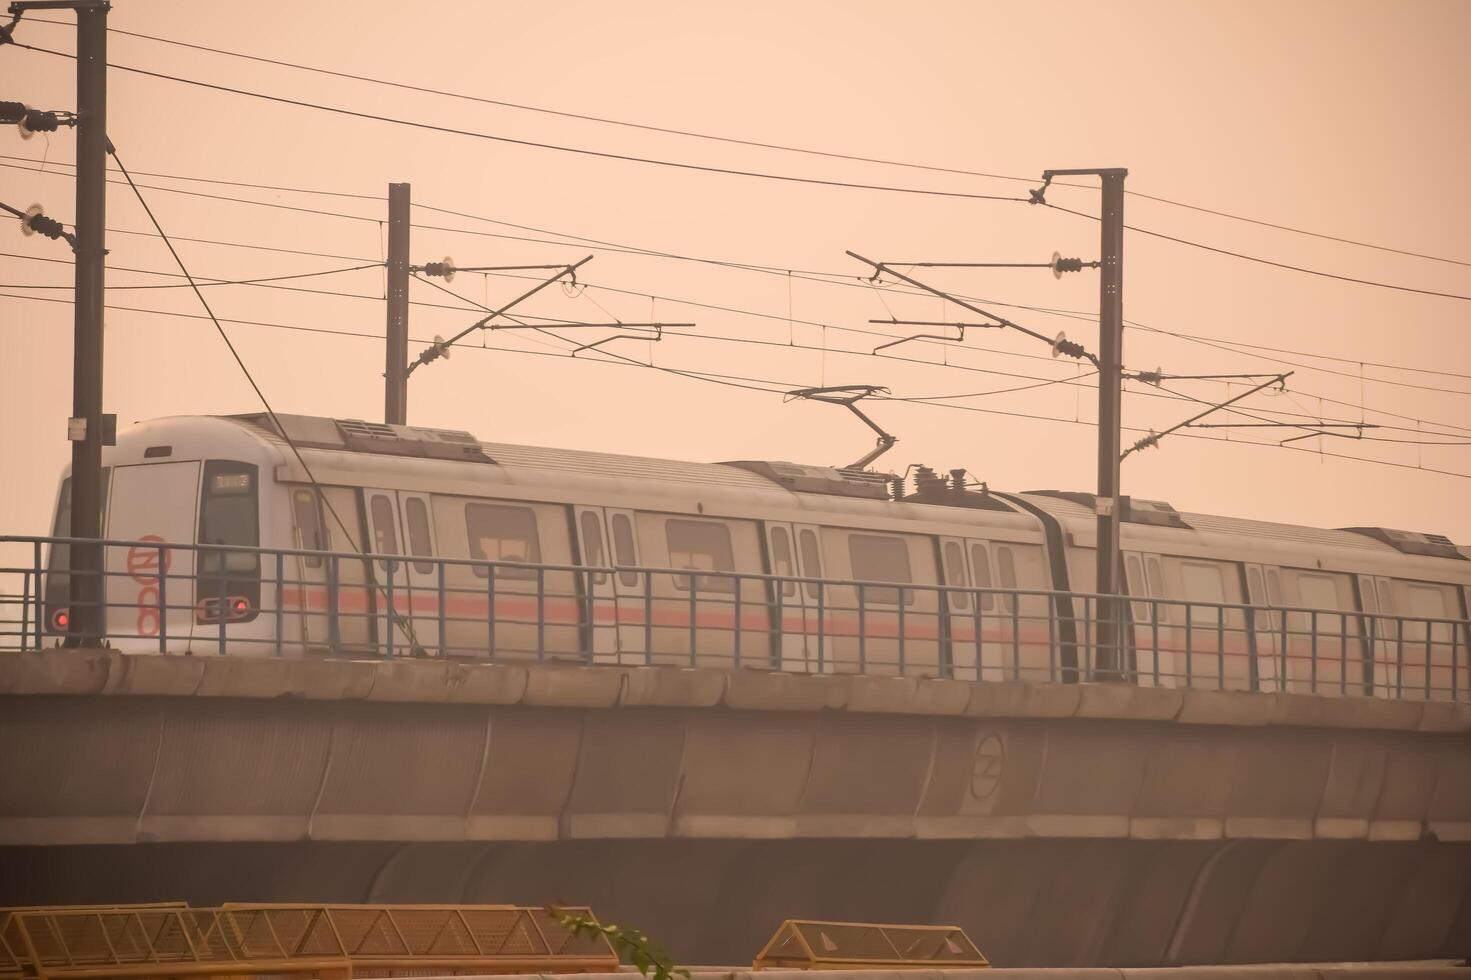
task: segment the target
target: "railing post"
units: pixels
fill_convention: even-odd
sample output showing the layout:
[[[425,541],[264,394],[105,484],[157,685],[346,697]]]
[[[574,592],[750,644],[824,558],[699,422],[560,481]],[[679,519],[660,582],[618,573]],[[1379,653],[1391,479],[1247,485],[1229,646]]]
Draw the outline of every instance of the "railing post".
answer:
[[[1020,680],[1021,673],[1020,654],[1020,595],[1013,593],[1011,597],[1013,658],[1013,680]]]
[[[396,562],[389,560],[384,563],[387,572],[386,605],[386,657],[392,659],[395,655],[395,643],[396,611],[394,599],[394,582]]]
[[[779,670],[785,668],[785,641],[784,602],[783,595],[785,581],[779,579],[771,581],[772,594],[774,598],[774,613],[767,630],[773,661]],[[794,581],[794,596],[803,585]]]
[[[733,663],[736,668],[741,667],[741,652],[743,601],[743,578],[738,575],[732,576],[735,589],[735,601],[734,606],[735,628]]]
[[[46,615],[44,597],[45,593],[42,564],[42,543],[38,540],[33,543],[33,571],[35,586],[34,598],[35,606],[34,624],[36,652],[40,652],[43,644],[43,634],[44,620]],[[24,637],[22,637],[22,648],[24,645]]]
[[[858,667],[859,673],[866,673],[866,600],[864,583],[860,582],[857,587],[858,617],[859,642],[858,659]]]
[[[976,681],[983,680],[983,655],[982,618],[979,589],[971,592],[971,602],[974,636],[974,652]]]
[[[643,586],[643,611],[645,642],[644,647],[645,663],[648,664],[652,662],[653,645],[652,640],[652,572],[642,572]]]
[[[1340,696],[1346,696],[1347,680],[1347,630],[1348,616],[1340,616]]]
[[[218,655],[223,656],[227,655],[226,644],[226,628],[229,615],[228,586],[228,578],[225,568],[225,552],[221,551],[218,553],[220,564],[220,585],[216,608],[219,626],[218,631]],[[103,619],[105,623],[105,609]]]
[[[497,617],[496,604],[496,566],[492,564],[487,564],[487,659],[494,659],[496,654],[496,621]]]
[[[818,672],[822,674],[825,670],[825,583],[819,579],[817,592],[818,646]]]
[[[1245,636],[1248,659],[1249,691],[1256,692],[1259,688],[1259,677],[1257,640],[1255,628],[1254,606],[1248,605],[1244,607]]]
[[[284,627],[284,554],[278,550],[275,556],[276,583],[275,600],[276,613],[275,620],[275,656],[280,657],[283,653]]]
[[[1310,689],[1311,693],[1317,694],[1318,658],[1317,625],[1317,611],[1313,609],[1310,613],[1310,627],[1309,631],[1310,647]]]
[[[898,672],[900,676],[905,676],[907,667],[906,648],[907,633],[906,614],[908,597],[904,588],[900,586],[897,590],[898,596]]]
[[[158,573],[159,643],[159,654],[167,654],[167,627],[168,613],[167,590],[167,550],[165,544],[159,544],[158,549]]]
[[[437,574],[438,612],[438,652],[441,659],[445,659],[448,648],[446,627],[447,623],[446,604],[446,590],[445,586],[446,570],[444,559],[440,558],[436,563]]]
[[[545,625],[546,621],[545,600],[545,568],[539,565],[537,569],[537,603],[536,626],[537,660],[545,660]]]
[[[689,582],[689,643],[690,647],[689,656],[689,663],[692,667],[696,665],[697,633],[697,603],[698,575],[692,574],[688,576]]]
[[[1218,625],[1218,690],[1224,690],[1225,660],[1224,640],[1225,630],[1224,622],[1227,611],[1224,606],[1216,606]]]
[[[1192,605],[1185,604],[1186,654],[1185,687],[1193,687],[1193,662]]]
[[[1425,666],[1424,673],[1425,677],[1424,694],[1425,699],[1429,701],[1432,691],[1432,667],[1433,657],[1432,640],[1434,623],[1426,620],[1425,627],[1426,638],[1425,643]]]
[[[342,655],[340,584],[340,559],[336,554],[328,555],[327,564],[328,607],[326,611],[328,622],[328,643],[333,655]],[[310,615],[309,606],[303,599],[302,605],[303,613],[303,624]]]
[[[1150,603],[1152,624],[1153,667],[1152,674],[1155,688],[1159,686],[1160,672],[1159,618],[1159,604],[1157,599],[1151,598]]]

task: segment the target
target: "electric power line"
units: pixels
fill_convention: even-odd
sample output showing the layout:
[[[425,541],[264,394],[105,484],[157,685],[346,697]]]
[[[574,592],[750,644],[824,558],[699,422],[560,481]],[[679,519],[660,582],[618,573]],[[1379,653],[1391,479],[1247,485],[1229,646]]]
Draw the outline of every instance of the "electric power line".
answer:
[[[665,127],[490,98],[280,60],[109,27],[112,33],[229,57],[409,91],[507,108],[663,134],[832,159],[881,165],[938,173],[1033,184],[1035,178],[881,158],[719,135],[672,127]],[[1471,262],[1377,244],[1309,230],[1180,201],[1135,190],[1127,190],[1128,195],[1158,203],[1291,233],[1400,255],[1468,267]],[[31,22],[67,27],[74,26],[65,22],[32,17]],[[1054,185],[1091,189],[1091,185],[1055,181]]]

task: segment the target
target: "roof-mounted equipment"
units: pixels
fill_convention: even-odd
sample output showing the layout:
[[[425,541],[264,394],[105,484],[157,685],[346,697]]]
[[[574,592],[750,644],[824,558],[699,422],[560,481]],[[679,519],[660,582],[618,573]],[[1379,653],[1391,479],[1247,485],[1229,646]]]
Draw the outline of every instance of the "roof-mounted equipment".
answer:
[[[1404,554],[1460,560],[1468,560],[1465,554],[1446,536],[1378,527],[1352,527],[1338,529],[1370,537],[1389,545]]]
[[[1123,509],[1119,519],[1123,522],[1151,526],[1191,529],[1191,525],[1186,522],[1176,508],[1167,502],[1124,496],[1120,498]],[[1091,512],[1096,512],[1096,495],[1092,493],[1054,490],[1029,490],[1026,494],[1065,500],[1084,506]]]
[[[776,461],[728,461],[721,464],[738,468],[760,475],[787,489],[797,492],[882,500],[890,498],[890,484],[899,478],[893,475],[858,469],[815,466]]]
[[[298,447],[484,463],[494,463],[472,433],[459,430],[446,430],[387,424],[354,419],[337,420],[307,416],[253,414],[235,416],[289,441]]]

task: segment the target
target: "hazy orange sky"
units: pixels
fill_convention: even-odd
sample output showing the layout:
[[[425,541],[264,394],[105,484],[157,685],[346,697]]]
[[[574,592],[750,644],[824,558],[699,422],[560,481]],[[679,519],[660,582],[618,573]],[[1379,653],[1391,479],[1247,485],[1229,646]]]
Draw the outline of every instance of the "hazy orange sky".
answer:
[[[1126,218],[1144,228],[1341,275],[1471,295],[1471,141],[1465,121],[1471,5],[1463,2],[979,3],[214,3],[114,0],[112,27],[503,101],[757,141],[1030,178],[1047,168],[1128,166],[1129,189],[1323,233],[1458,260],[1458,264],[1363,249],[1129,197]],[[812,186],[663,168],[431,132],[272,104],[114,70],[109,134],[132,171],[365,195],[334,197],[140,177],[141,183],[359,216],[311,214],[146,190],[170,235],[329,254],[337,259],[180,241],[180,252],[196,276],[231,279],[286,275],[381,260],[385,184],[411,181],[415,202],[492,220],[416,210],[415,263],[452,255],[461,266],[569,262],[593,251],[573,235],[663,252],[850,276],[826,281],[607,251],[583,268],[584,294],[548,290],[523,309],[550,318],[694,321],[701,337],[616,342],[609,350],[658,365],[801,385],[875,383],[904,398],[983,394],[935,404],[874,402],[871,414],[901,439],[883,466],[963,467],[1000,489],[1093,487],[1096,394],[1076,366],[1019,333],[971,330],[960,344],[911,343],[871,357],[870,318],[957,319],[942,301],[862,286],[845,248],[886,260],[1045,261],[1052,252],[1095,258],[1096,223],[1024,204]],[[1297,371],[1283,396],[1252,396],[1247,407],[1387,425],[1367,436],[1453,445],[1318,438],[1275,448],[1294,431],[1214,430],[1166,442],[1124,463],[1124,491],[1188,509],[1326,526],[1383,525],[1438,532],[1471,544],[1468,490],[1471,465],[1471,361],[1466,302],[1333,281],[1130,234],[1125,242],[1125,316],[1144,327],[1126,332],[1127,366],[1184,373]],[[413,375],[409,420],[507,441],[706,460],[766,458],[843,464],[872,446],[871,433],[839,409],[578,356],[550,338],[503,331]],[[111,62],[368,112],[528,140],[739,169],[984,194],[1024,194],[1026,183],[797,155],[401,91],[113,34]],[[72,316],[65,291],[17,288],[71,282],[65,248],[9,229],[0,248],[2,531],[44,533],[68,450]],[[225,326],[277,411],[381,418],[383,272],[372,269],[297,284],[371,297],[361,300],[239,285],[208,290]],[[163,415],[256,412],[258,403],[188,289],[115,289],[107,322],[106,405],[123,423]],[[72,132],[23,141],[9,128],[0,134],[0,201],[72,220]],[[935,284],[1000,303],[1094,311],[1097,275],[1024,270],[927,271]],[[0,50],[0,96],[52,109],[73,107],[73,62],[11,47]],[[127,270],[177,271],[156,238],[111,234],[111,288],[173,282]],[[1162,429],[1196,408],[1134,383],[1123,401],[1127,426]],[[1007,308],[1016,321],[1097,347],[1097,324]],[[450,335],[479,316],[470,311],[415,306],[412,336]],[[510,299],[526,282],[464,274],[450,287],[480,303]],[[109,189],[109,228],[145,232],[148,222],[124,186]],[[17,40],[70,52],[75,31],[34,21],[23,21]],[[1243,390],[1212,382],[1175,382],[1174,390],[1214,402]],[[1096,190],[1055,188],[1050,200],[1096,214]],[[454,299],[415,283],[413,300],[454,304]],[[653,298],[649,294],[766,314],[756,317]],[[263,323],[370,335],[337,338]],[[1300,353],[1221,349],[1219,345],[1264,345]]]

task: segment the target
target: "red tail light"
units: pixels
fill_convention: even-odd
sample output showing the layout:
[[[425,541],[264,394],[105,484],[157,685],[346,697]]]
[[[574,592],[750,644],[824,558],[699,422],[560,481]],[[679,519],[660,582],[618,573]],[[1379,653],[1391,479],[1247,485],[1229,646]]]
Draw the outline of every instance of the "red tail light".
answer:
[[[223,618],[229,621],[241,621],[253,618],[254,611],[248,598],[241,596],[231,596],[223,599],[217,598],[207,598],[200,601],[197,606],[197,623],[217,623]]]
[[[51,625],[53,630],[59,632],[64,632],[69,628],[70,620],[69,609],[56,609],[51,616]]]

